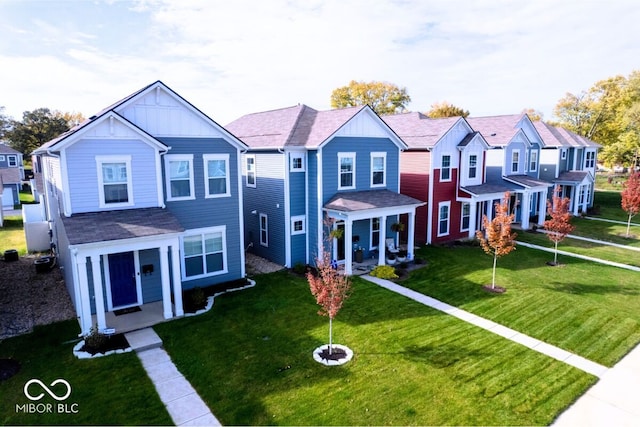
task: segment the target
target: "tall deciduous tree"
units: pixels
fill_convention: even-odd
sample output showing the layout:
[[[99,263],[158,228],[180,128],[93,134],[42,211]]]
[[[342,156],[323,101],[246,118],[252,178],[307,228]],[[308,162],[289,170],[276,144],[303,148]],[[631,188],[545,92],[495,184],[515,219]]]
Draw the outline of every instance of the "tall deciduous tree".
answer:
[[[9,116],[7,116],[4,112],[5,108],[4,106],[0,106],[0,140],[3,140],[5,135],[11,128],[11,124],[12,122]]]
[[[442,102],[437,102],[431,105],[431,109],[425,114],[431,118],[458,117],[466,117],[470,115],[469,111],[456,106],[446,101]]]
[[[312,272],[308,272],[306,276],[312,293],[316,300],[317,304],[321,306],[318,314],[329,317],[329,354],[332,354],[332,322],[342,307],[344,302],[348,297],[350,293],[350,278],[344,274],[341,274],[332,264],[330,251],[324,250],[321,257],[316,257],[316,263],[317,275]],[[324,223],[327,232],[326,247],[332,242],[334,235],[331,231],[333,228],[333,221],[327,216]]]
[[[511,232],[511,225],[514,220],[514,214],[509,214],[509,207],[510,193],[506,192],[501,203],[495,203],[495,216],[490,222],[486,215],[483,215],[482,221],[484,232],[480,230],[476,231],[476,236],[480,243],[483,250],[489,255],[493,256],[493,264],[492,283],[491,288],[495,290],[495,282],[497,259],[508,254],[514,250],[516,245],[515,239],[517,234]]]
[[[407,106],[411,100],[406,88],[401,88],[392,83],[375,81],[367,82],[352,80],[348,85],[334,89],[331,95],[331,108],[343,108],[347,107],[369,105],[377,114],[382,115],[395,114],[405,111]]]
[[[10,145],[15,149],[26,155],[29,154],[46,142],[56,137],[67,130],[69,126],[65,118],[54,114],[47,108],[40,108],[35,110],[24,112],[22,122],[14,121],[11,130],[6,134],[6,138],[10,141]]]
[[[630,229],[631,219],[640,212],[640,172],[634,172],[629,177],[625,184],[624,189],[622,192],[622,200],[621,204],[624,211],[628,213],[628,220],[626,234],[627,238],[630,237]]]
[[[562,198],[560,195],[560,187],[556,186],[552,199],[552,201],[547,200],[547,215],[551,217],[544,222],[543,226],[547,233],[548,238],[554,243],[555,252],[553,265],[557,265],[558,247],[558,243],[562,241],[574,228],[574,226],[570,224],[571,214],[569,209],[570,199],[566,197]]]
[[[539,121],[543,119],[544,114],[540,111],[533,108],[526,108],[521,112],[527,114],[530,120],[535,121]]]

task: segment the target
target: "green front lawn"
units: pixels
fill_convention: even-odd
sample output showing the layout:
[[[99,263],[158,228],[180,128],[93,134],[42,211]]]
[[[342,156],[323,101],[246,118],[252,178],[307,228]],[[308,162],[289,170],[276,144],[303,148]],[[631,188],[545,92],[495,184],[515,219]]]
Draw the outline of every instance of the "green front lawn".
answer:
[[[129,353],[87,360],[76,359],[72,352],[79,330],[77,321],[71,320],[42,327],[38,327],[30,334],[0,341],[0,358],[11,358],[20,362],[22,368],[16,375],[5,381],[0,381],[0,425],[171,425],[172,421],[135,353]],[[64,379],[71,385],[72,393],[66,400],[59,402],[47,394],[40,400],[32,402],[25,396],[24,387],[30,379],[37,379],[48,386],[57,379]],[[40,404],[40,413],[27,413],[19,407],[29,403]],[[45,391],[35,383],[28,390],[33,397]],[[67,390],[63,384],[50,387],[59,397]],[[61,412],[58,403],[65,405]],[[45,405],[51,405],[50,413]]]
[[[4,218],[3,227],[0,227],[0,254],[3,254],[5,250],[16,249],[20,255],[24,255],[27,251],[26,242],[23,225],[23,221],[21,216],[8,216]]]
[[[604,221],[575,217],[570,221],[576,228],[571,234],[580,236],[619,244],[627,246],[631,246],[640,247],[640,226],[631,226],[630,231],[630,237],[626,238],[626,225]]]
[[[159,325],[155,327],[172,359],[224,425],[547,425],[596,380],[590,375],[491,333],[376,286],[359,278],[354,278],[353,293],[334,322],[334,341],[349,346],[355,353],[354,359],[342,367],[325,367],[312,360],[312,350],[328,341],[328,319],[317,315],[318,310],[305,279],[283,272],[257,277],[257,287],[218,297],[211,312],[203,315]],[[434,274],[430,268],[422,276]]]
[[[562,267],[548,267],[545,263],[553,260],[553,254],[520,246],[515,252],[498,260],[497,284],[507,288],[507,293],[498,296],[482,291],[482,285],[491,283],[492,258],[484,254],[479,247],[455,246],[451,248],[425,247],[417,253],[430,262],[427,267],[416,271],[402,284],[415,290],[499,323],[607,366],[611,366],[635,346],[640,340],[640,275],[636,272],[561,256]]]

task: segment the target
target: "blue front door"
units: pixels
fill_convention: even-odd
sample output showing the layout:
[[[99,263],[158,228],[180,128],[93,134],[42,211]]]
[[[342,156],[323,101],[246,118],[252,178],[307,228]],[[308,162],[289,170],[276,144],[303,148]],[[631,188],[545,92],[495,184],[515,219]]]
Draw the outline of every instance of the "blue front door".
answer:
[[[138,303],[137,289],[135,273],[134,252],[126,252],[124,253],[109,254],[109,269],[111,288],[112,305],[114,308],[118,307],[134,305]]]

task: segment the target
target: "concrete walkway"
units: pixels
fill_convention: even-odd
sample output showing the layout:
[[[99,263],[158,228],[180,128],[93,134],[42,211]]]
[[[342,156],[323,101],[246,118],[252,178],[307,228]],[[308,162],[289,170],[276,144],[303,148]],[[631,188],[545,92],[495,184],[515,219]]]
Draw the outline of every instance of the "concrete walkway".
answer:
[[[534,350],[575,367],[598,377],[599,381],[558,417],[552,426],[569,427],[636,426],[640,425],[640,406],[638,402],[637,392],[640,388],[640,346],[638,346],[611,369],[579,356],[473,314],[386,280],[365,275],[361,277],[380,286],[484,329],[526,346]]]
[[[565,237],[577,240],[585,241],[593,243],[600,245],[603,245],[615,247],[628,250],[636,251],[640,251],[640,247],[629,246],[612,242],[604,241],[586,237],[570,234]],[[537,229],[538,232],[546,234],[552,233],[543,229]]]
[[[222,426],[191,385],[177,369],[164,349],[161,348],[163,342],[153,329],[147,328],[124,334],[132,348],[137,354],[155,387],[162,401],[176,426]]]
[[[584,219],[606,222],[624,225],[626,226],[628,222],[623,221],[615,220],[586,216],[585,215]],[[633,226],[640,226],[640,224],[632,222],[630,225]]]

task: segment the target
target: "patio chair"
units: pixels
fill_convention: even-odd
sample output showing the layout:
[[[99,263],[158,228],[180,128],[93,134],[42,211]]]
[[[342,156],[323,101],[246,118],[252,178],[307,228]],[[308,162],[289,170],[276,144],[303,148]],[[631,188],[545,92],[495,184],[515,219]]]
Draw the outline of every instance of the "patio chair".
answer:
[[[399,251],[400,250],[396,247],[395,242],[393,238],[388,238],[385,240],[386,246],[386,248],[389,253],[397,254]]]

